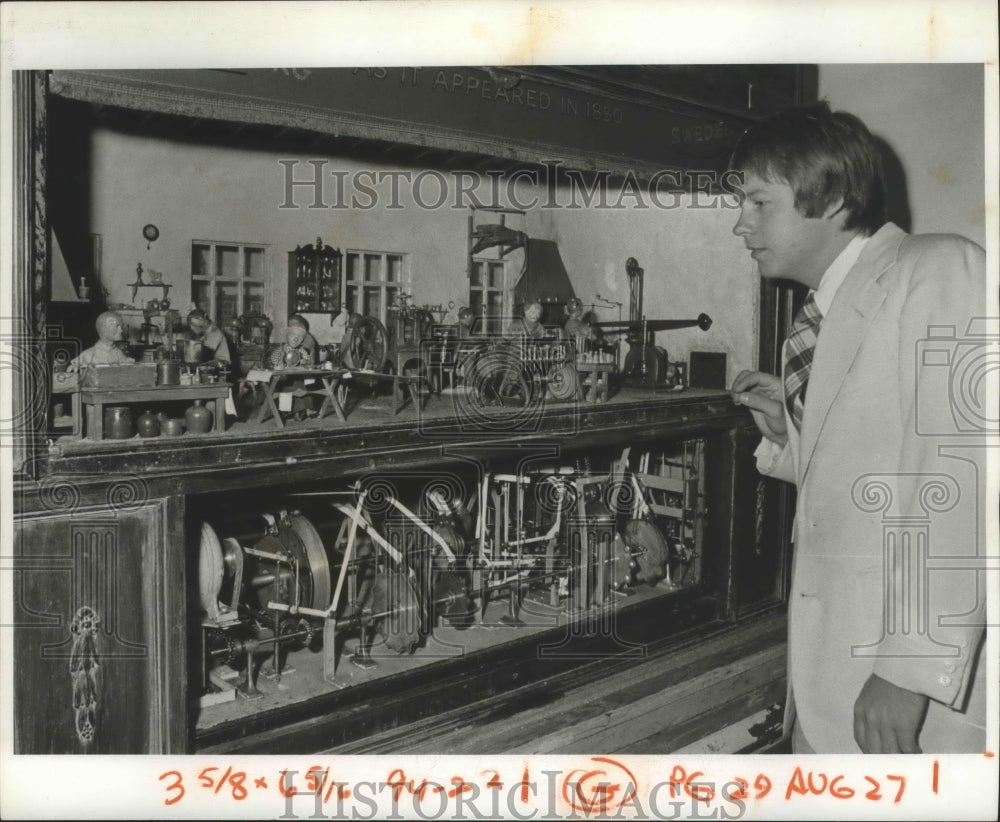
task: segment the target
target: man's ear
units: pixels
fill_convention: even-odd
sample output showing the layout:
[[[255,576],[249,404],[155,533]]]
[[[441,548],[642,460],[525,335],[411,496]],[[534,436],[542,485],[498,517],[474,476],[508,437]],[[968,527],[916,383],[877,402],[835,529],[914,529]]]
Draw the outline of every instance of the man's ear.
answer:
[[[822,215],[826,219],[839,219],[842,225],[846,221],[847,215],[844,209],[844,202],[842,196],[831,202]]]

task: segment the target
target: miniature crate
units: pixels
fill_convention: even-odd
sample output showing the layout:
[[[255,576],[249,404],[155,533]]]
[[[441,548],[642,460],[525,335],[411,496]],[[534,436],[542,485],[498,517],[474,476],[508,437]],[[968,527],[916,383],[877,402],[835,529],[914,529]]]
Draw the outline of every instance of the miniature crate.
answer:
[[[82,386],[89,388],[134,388],[151,387],[156,385],[156,364],[137,363],[125,365],[91,366],[84,371]]]

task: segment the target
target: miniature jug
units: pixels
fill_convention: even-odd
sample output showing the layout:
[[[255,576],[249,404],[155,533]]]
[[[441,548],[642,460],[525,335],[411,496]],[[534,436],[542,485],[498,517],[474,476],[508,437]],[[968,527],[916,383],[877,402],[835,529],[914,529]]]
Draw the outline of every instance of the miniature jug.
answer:
[[[206,433],[211,429],[213,418],[212,411],[205,406],[203,400],[198,399],[185,411],[185,423],[187,430],[191,433]]]
[[[140,437],[147,438],[159,436],[161,431],[160,420],[151,410],[148,410],[140,416],[137,421],[136,426]]]

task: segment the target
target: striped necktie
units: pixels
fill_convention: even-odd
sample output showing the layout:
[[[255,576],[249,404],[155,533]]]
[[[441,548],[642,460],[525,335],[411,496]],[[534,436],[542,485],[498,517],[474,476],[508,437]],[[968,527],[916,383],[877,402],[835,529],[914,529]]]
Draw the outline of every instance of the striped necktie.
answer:
[[[816,304],[812,291],[806,299],[794,320],[787,340],[785,353],[786,359],[784,375],[785,401],[797,430],[801,430],[803,409],[806,389],[816,344],[823,315]]]

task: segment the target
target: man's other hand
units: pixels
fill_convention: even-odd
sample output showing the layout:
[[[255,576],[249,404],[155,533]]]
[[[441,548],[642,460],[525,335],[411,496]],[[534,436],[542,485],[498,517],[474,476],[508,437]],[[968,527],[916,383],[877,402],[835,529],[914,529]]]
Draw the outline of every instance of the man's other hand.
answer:
[[[909,753],[921,753],[918,738],[930,699],[925,695],[899,687],[873,673],[863,687],[854,707],[854,738],[864,753],[886,754]]]

